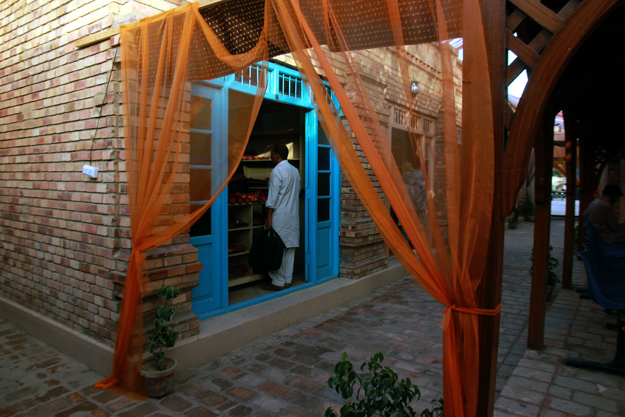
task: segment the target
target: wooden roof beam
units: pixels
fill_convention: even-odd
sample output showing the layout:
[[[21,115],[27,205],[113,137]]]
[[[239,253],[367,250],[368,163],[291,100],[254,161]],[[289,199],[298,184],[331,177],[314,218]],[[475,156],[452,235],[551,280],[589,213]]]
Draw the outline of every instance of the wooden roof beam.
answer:
[[[528,67],[521,59],[517,58],[506,68],[506,86],[508,86]]]
[[[546,29],[542,29],[527,45],[533,50],[539,54],[552,37],[552,33]],[[510,32],[514,33],[522,21],[527,15],[519,9],[516,9],[508,18],[506,22],[506,27]],[[557,15],[564,20],[568,19],[579,6],[581,2],[580,0],[570,0],[558,13]]]
[[[74,44],[76,48],[82,48],[103,41],[112,37],[120,33],[120,27],[114,27],[109,29],[84,37],[80,39],[76,40]]]
[[[529,160],[532,140],[536,136],[540,123],[540,118],[546,110],[548,101],[558,80],[566,67],[585,39],[606,15],[617,5],[619,0],[584,0],[550,42],[533,70],[516,111],[513,124],[510,130],[504,157],[503,174],[505,183],[518,188],[526,174],[525,170],[516,168],[518,155],[524,155],[524,160]],[[514,202],[511,196],[505,203],[506,209],[513,206]]]
[[[508,49],[509,49],[530,68],[534,66],[538,59],[539,55],[536,51],[526,44],[520,39],[514,35],[511,31],[507,30],[506,33],[506,40]]]
[[[510,15],[506,20],[506,29],[514,33],[518,27],[527,16],[522,10],[516,8]]]
[[[504,110],[505,118],[505,128],[509,131],[513,123],[515,111],[510,103],[511,102],[506,101]]]
[[[564,20],[550,9],[538,1],[536,0],[510,0],[510,2],[520,9],[544,28],[553,33],[557,32]]]

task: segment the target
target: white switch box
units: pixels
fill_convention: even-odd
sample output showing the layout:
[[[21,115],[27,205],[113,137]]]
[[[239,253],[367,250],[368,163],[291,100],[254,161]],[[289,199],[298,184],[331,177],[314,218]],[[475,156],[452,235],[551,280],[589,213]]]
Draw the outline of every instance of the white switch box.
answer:
[[[97,178],[98,172],[98,168],[93,166],[88,165],[84,165],[82,171],[82,173],[90,177],[91,178]]]

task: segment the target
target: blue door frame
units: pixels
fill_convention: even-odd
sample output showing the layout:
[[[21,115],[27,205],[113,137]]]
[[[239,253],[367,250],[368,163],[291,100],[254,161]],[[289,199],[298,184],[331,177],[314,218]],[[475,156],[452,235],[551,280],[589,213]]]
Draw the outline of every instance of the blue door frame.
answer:
[[[306,260],[306,284],[228,306],[227,236],[227,187],[211,206],[212,234],[207,236],[192,237],[190,243],[198,248],[199,258],[204,267],[200,274],[200,283],[193,291],[192,310],[202,319],[222,314],[272,299],[287,293],[312,286],[338,276],[339,258],[340,188],[340,167],[320,126],[312,105],[298,72],[270,62],[267,71],[268,84],[264,99],[294,105],[306,110],[305,165],[305,208]],[[213,136],[221,138],[215,146],[213,155],[227,155],[227,143],[228,91],[233,90],[255,95],[257,82],[262,73],[257,65],[248,68],[248,77],[233,75],[192,85],[192,94],[210,94],[215,103],[213,107],[213,120],[220,121],[214,128]],[[324,182],[319,196],[319,177]],[[322,163],[317,160],[321,155]]]
[[[226,274],[227,266],[223,260],[227,260],[227,229],[223,222],[219,221],[227,216],[227,200],[223,192],[214,202],[205,216],[210,216],[210,233],[190,237],[190,243],[198,249],[198,255],[204,267],[200,272],[199,285],[193,289],[192,294],[193,298],[192,309],[201,319],[206,318],[206,312],[223,311],[224,304],[227,304],[227,293],[220,284],[220,278]],[[192,96],[197,96],[211,101],[210,113],[207,117],[211,120],[210,129],[197,129],[192,125],[190,131],[191,135],[197,134],[211,137],[211,153],[213,157],[226,154],[227,150],[227,123],[225,123],[228,97],[226,89],[205,84],[193,84],[191,92]],[[224,165],[213,159],[208,165],[190,165],[190,170],[211,169],[209,170],[225,169]],[[203,205],[208,201],[192,202],[190,204]],[[213,179],[224,175],[211,175]],[[221,184],[213,184],[214,189]]]
[[[307,272],[307,280],[316,283],[324,282],[338,275],[339,246],[338,241],[340,217],[340,167],[314,111],[306,113],[306,143],[307,157],[306,172],[307,184],[306,213],[308,238],[307,261],[309,268]]]

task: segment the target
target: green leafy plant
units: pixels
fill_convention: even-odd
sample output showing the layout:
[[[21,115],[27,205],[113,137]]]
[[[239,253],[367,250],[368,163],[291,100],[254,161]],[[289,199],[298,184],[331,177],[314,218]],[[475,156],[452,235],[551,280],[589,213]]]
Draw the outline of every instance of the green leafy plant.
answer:
[[[443,398],[438,398],[440,399],[435,399],[431,401],[433,405],[433,409],[432,410],[426,409],[422,412],[421,417],[444,417],[444,407]]]
[[[527,218],[535,215],[535,207],[534,203],[530,200],[526,199],[522,207],[523,215]]]
[[[554,285],[561,281],[555,272],[555,270],[559,265],[559,261],[554,257],[552,255],[553,246],[549,245],[549,254],[547,276],[547,285]],[[532,249],[530,260],[532,264],[529,269],[529,274],[532,275],[533,271],[533,264],[534,250]]]
[[[519,220],[520,209],[518,207],[516,208],[515,209],[513,215],[509,220],[509,227],[512,228],[516,228]]]
[[[179,296],[180,290],[171,286],[163,287],[159,292],[158,296],[161,300],[165,300],[165,304],[157,309],[154,320],[155,331],[149,339],[150,351],[153,355],[156,365],[156,371],[163,371],[163,362],[165,358],[164,350],[173,347],[179,338],[179,333],[173,330],[169,323],[175,314],[175,310],[167,305],[167,302],[174,299]]]
[[[373,355],[368,362],[362,364],[359,370],[367,372],[360,374],[356,372],[352,364],[347,358],[347,354],[343,353],[342,360],[337,363],[334,368],[334,376],[328,380],[328,384],[347,401],[340,410],[340,417],[368,417],[376,415],[384,417],[413,417],[417,414],[408,404],[415,398],[419,399],[421,395],[419,388],[411,382],[408,377],[398,382],[399,376],[389,367],[380,365],[385,358],[380,352]],[[325,410],[325,417],[338,417],[335,411],[330,407]],[[440,404],[441,414],[423,414],[427,411],[431,413],[436,411],[425,410],[420,416],[442,416],[442,398]],[[360,385],[356,391],[355,403],[348,401],[354,394],[356,384]]]

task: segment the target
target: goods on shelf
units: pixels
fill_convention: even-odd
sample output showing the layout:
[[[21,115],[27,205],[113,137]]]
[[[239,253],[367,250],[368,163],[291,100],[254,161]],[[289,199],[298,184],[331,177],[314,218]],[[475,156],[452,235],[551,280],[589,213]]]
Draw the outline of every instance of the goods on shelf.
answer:
[[[228,269],[229,269],[229,278],[234,278],[248,275],[249,269],[247,265],[230,265]]]
[[[250,224],[245,222],[244,222],[239,219],[230,219],[228,222],[228,228],[230,229],[247,227]]]
[[[269,160],[270,158],[270,156],[263,156],[247,155],[243,155],[242,160]]]
[[[244,193],[237,192],[229,194],[228,199],[228,204],[247,204],[262,203],[266,202],[267,198],[267,193],[262,190],[257,190],[252,192]]]
[[[232,239],[229,239],[228,250],[228,254],[242,252],[247,250],[247,246],[242,245],[236,241]]]

